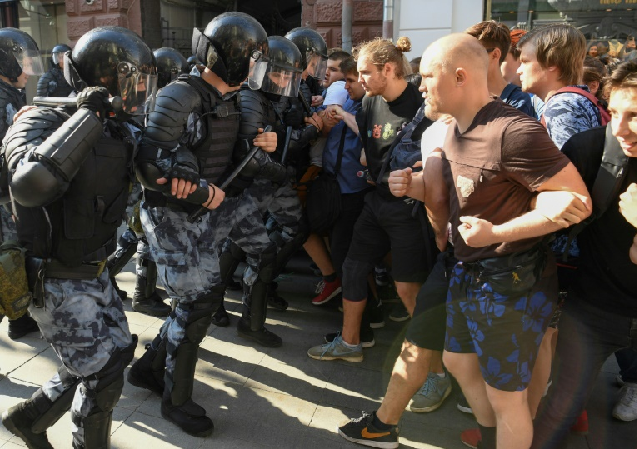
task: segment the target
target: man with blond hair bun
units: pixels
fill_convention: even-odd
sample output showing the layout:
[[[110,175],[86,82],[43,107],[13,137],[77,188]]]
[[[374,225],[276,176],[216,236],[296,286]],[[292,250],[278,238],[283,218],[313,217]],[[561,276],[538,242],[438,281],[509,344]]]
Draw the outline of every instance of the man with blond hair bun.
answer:
[[[365,91],[361,110],[355,115],[369,173],[369,179],[376,186],[365,198],[365,206],[355,225],[352,242],[343,266],[343,309],[344,313],[342,333],[328,338],[329,343],[308,349],[308,356],[318,360],[332,360],[341,359],[358,363],[363,360],[362,346],[371,347],[374,343],[373,335],[367,319],[363,320],[368,295],[367,278],[375,263],[379,262],[388,252],[392,251],[392,273],[398,292],[409,314],[413,311],[416,295],[428,272],[426,241],[423,232],[423,223],[418,216],[413,218],[414,200],[405,197],[397,198],[392,195],[388,186],[390,152],[393,143],[399,141],[402,128],[411,121],[422,103],[422,98],[415,86],[406,81],[403,66],[403,53],[412,46],[407,38],[400,38],[395,45],[386,40],[377,39],[363,44],[357,55],[358,78]]]

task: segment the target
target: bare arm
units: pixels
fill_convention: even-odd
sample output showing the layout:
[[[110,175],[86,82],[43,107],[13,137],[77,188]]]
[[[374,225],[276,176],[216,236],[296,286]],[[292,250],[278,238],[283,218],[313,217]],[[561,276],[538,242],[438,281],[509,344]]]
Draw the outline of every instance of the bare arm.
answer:
[[[482,247],[504,242],[509,242],[538,237],[557,231],[563,227],[560,223],[552,221],[544,215],[537,208],[500,225],[496,225],[475,217],[460,217],[461,225],[457,228],[467,244],[473,247]],[[584,183],[573,164],[569,163],[566,167],[539,187],[537,192],[556,191],[574,192],[582,196],[585,201],[590,201],[590,196]],[[581,214],[585,218],[591,215],[592,210],[588,209]]]
[[[444,251],[447,245],[447,225],[449,221],[450,207],[449,192],[443,178],[441,151],[437,151],[430,154],[425,163],[423,180],[424,186],[424,204],[426,208],[428,217],[434,231],[437,246],[439,250]]]

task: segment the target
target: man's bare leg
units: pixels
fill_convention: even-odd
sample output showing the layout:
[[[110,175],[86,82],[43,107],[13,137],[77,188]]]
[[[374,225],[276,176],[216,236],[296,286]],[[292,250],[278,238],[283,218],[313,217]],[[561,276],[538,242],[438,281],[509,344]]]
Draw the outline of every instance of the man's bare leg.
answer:
[[[456,379],[463,391],[463,393],[472,409],[477,421],[481,426],[488,427],[496,427],[496,417],[487,395],[486,386],[482,376],[477,356],[475,353],[453,353],[445,351],[443,354],[443,363]]]
[[[415,307],[416,301],[416,297],[423,283],[413,282],[401,282],[395,281],[397,292],[410,315],[412,315]]]
[[[324,277],[331,275],[335,272],[328,249],[320,236],[314,233],[310,234],[303,247],[313,261],[318,267]]]
[[[360,331],[363,314],[367,301],[367,299],[357,302],[350,301],[343,297],[343,321],[342,338],[345,343],[352,345],[356,345],[360,343]]]
[[[440,352],[418,347],[407,341],[403,343],[402,350],[393,368],[391,378],[387,388],[386,394],[379,409],[376,413],[379,420],[386,424],[397,425],[406,407],[413,396],[425,382],[431,365],[434,359],[439,359],[442,367],[442,353]]]
[[[531,416],[528,405],[527,390],[511,392],[498,390],[490,386],[485,384],[488,398],[496,417],[497,427],[497,449],[528,449],[532,442],[533,428]]]
[[[549,327],[544,335],[542,342],[539,349],[536,362],[532,372],[531,382],[528,387],[528,401],[531,417],[535,418],[538,406],[546,389],[547,383],[550,376],[554,351],[553,346],[554,335],[558,334],[556,329]]]

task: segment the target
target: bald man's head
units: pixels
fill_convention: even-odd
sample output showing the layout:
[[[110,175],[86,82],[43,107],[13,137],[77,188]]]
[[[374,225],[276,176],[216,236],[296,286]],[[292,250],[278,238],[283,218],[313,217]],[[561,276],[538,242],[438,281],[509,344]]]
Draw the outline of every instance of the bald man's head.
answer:
[[[485,79],[488,67],[488,56],[486,50],[475,37],[464,33],[455,33],[446,36],[436,41],[429,46],[425,52],[426,55],[431,51],[435,59],[445,72],[454,72],[457,68],[462,67],[478,76],[482,73]]]
[[[431,113],[447,113],[453,115],[463,108],[468,98],[477,95],[488,95],[487,84],[488,56],[486,50],[476,38],[465,33],[456,33],[444,37],[431,44],[423,54],[421,65],[421,71],[423,78],[421,90],[425,93],[426,109]]]

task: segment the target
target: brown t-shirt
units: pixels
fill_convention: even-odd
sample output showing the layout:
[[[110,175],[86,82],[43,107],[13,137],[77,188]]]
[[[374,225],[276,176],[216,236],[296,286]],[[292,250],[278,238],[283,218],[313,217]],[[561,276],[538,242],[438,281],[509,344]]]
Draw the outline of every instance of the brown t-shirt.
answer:
[[[474,216],[498,225],[509,221],[529,211],[531,201],[537,188],[560,171],[569,163],[569,159],[558,150],[541,124],[536,120],[499,100],[494,100],[483,107],[476,115],[472,123],[464,133],[459,132],[456,121],[451,122],[444,145],[443,158],[443,175],[450,192],[450,206],[453,242],[456,256],[460,261],[471,262],[481,259],[506,255],[530,249],[540,238],[526,239],[514,242],[496,244],[481,248],[468,247],[458,231],[460,216]]]

